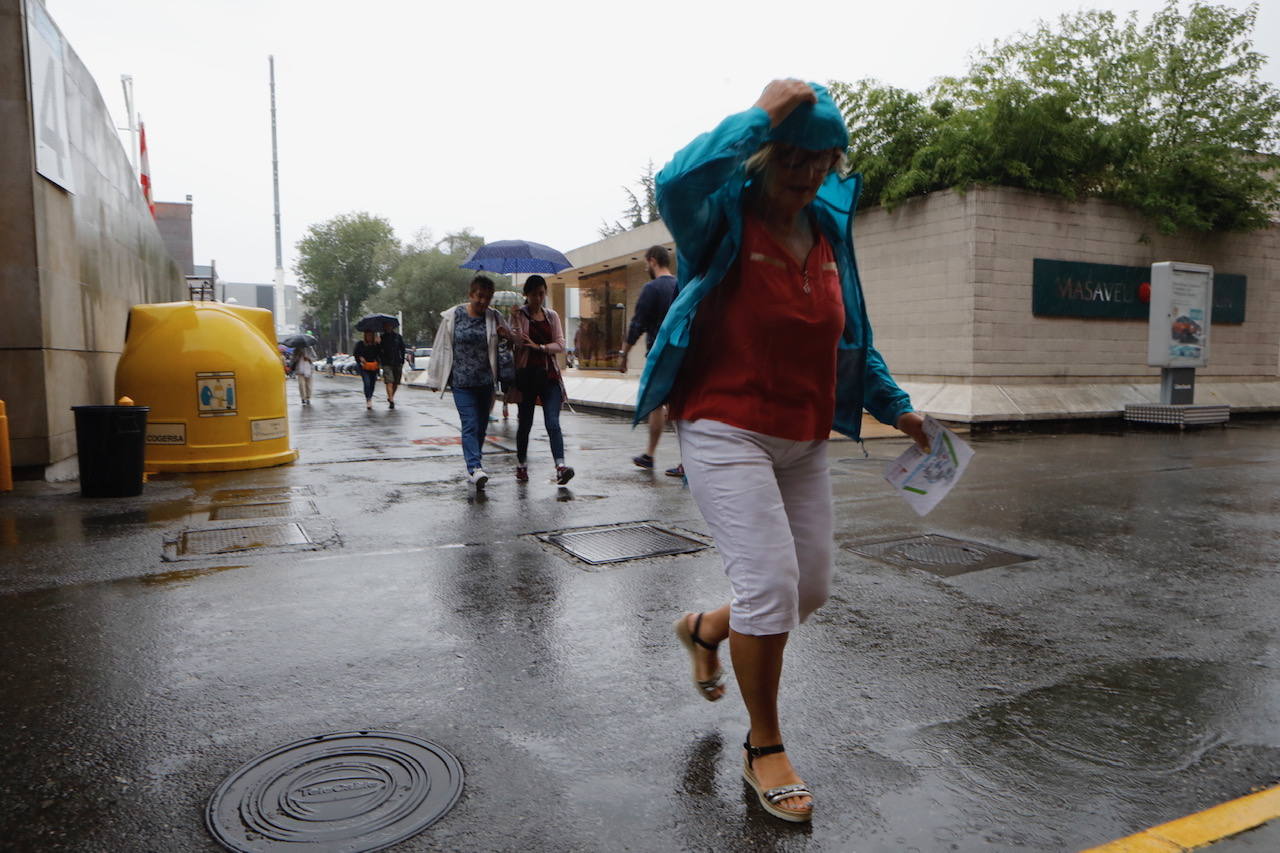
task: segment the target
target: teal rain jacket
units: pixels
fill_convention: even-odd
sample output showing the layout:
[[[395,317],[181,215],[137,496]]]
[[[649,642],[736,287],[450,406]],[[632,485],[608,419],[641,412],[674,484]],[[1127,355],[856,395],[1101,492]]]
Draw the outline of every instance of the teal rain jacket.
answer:
[[[754,107],[725,119],[712,132],[701,135],[675,155],[656,177],[657,201],[661,217],[674,237],[677,249],[679,290],[648,355],[638,391],[634,423],[638,423],[668,399],[689,348],[693,321],[699,304],[722,281],[740,254],[743,227],[742,194],[748,182],[744,163],[768,138],[771,121],[765,109]],[[895,425],[900,415],[913,410],[908,395],[893,380],[883,359],[874,347],[854,255],[852,230],[862,177],[855,174],[843,179],[834,174],[827,177],[810,208],[833,249],[840,272],[846,320],[837,351],[836,402],[833,429],[858,440],[863,408],[884,424]]]

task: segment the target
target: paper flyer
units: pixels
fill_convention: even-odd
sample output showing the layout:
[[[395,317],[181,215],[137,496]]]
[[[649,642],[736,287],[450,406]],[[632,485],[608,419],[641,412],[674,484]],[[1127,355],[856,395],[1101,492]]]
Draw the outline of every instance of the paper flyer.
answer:
[[[926,515],[947,495],[963,474],[974,453],[970,446],[936,420],[926,414],[923,426],[930,447],[927,453],[914,443],[896,459],[888,464],[884,471],[884,478],[920,516]]]

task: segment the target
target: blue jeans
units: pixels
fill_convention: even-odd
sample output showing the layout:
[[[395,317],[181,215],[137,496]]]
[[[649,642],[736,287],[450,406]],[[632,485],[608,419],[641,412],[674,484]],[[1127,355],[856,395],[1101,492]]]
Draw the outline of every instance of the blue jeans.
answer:
[[[541,388],[536,390],[536,394],[542,398],[542,404],[544,425],[550,441],[553,458],[558,464],[564,461],[564,445],[563,436],[559,421],[563,399],[563,395],[559,382],[554,378],[547,378]],[[522,466],[526,461],[530,434],[535,416],[535,394],[521,388],[522,398],[518,405],[517,460]]]
[[[360,373],[363,385],[364,395],[367,401],[372,399],[379,375],[378,371],[371,371],[361,370]]]
[[[467,468],[469,474],[478,468],[482,468],[482,448],[486,437],[489,412],[492,406],[494,390],[489,386],[474,388],[452,388],[453,399],[460,417],[462,438],[462,446]]]

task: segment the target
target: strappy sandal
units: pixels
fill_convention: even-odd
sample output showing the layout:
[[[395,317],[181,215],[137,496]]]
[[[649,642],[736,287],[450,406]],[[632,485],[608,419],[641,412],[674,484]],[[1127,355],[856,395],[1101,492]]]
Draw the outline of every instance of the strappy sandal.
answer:
[[[703,640],[698,635],[704,613],[697,614],[692,631],[688,628],[687,617],[694,614],[686,612],[673,624],[674,632],[689,654],[694,671],[696,674],[697,658],[695,644],[713,652],[718,651],[718,644],[712,645]],[[725,671],[720,666],[709,680],[698,680],[695,675],[693,681],[700,695],[708,701],[717,701],[723,697],[723,692],[717,695],[715,691],[724,686],[726,679]]]
[[[743,776],[756,792],[761,806],[768,812],[778,818],[792,822],[809,822],[812,816],[813,802],[813,795],[804,783],[780,786],[763,790],[752,768],[752,760],[767,755],[784,752],[786,748],[781,744],[755,748],[749,743],[750,731],[742,746],[747,754],[744,759]],[[800,796],[810,796],[810,804],[802,809],[790,808],[779,805],[783,800]]]

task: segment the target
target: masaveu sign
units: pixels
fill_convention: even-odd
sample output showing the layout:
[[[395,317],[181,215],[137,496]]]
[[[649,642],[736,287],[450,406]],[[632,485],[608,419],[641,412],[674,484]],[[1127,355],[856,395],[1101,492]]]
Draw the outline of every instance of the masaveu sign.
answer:
[[[1033,284],[1032,309],[1035,316],[1055,316],[1147,320],[1149,311],[1148,303],[1139,300],[1139,286],[1150,281],[1150,268],[1042,259],[1034,259],[1033,264]],[[1245,317],[1246,276],[1214,273],[1214,301],[1211,322],[1218,324],[1244,323]]]

